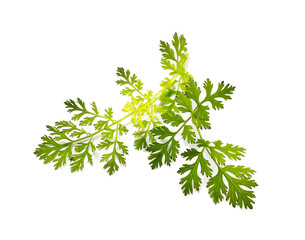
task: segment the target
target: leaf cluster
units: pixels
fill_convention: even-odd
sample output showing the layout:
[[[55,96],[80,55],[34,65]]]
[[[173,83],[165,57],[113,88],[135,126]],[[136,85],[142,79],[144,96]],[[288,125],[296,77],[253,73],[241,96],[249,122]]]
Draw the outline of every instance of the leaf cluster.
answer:
[[[209,131],[212,127],[210,116],[210,111],[217,111],[223,109],[225,101],[231,100],[235,87],[222,81],[216,84],[209,79],[197,82],[187,70],[188,56],[185,36],[175,33],[171,42],[160,41],[161,67],[170,74],[160,82],[161,90],[155,94],[150,90],[144,91],[142,82],[135,73],[121,67],[117,68],[116,74],[118,78],[115,82],[122,88],[120,93],[128,99],[122,110],[126,115],[120,119],[115,119],[112,108],[106,108],[102,114],[93,101],[89,108],[79,97],[75,100],[66,100],[65,105],[68,112],[72,114],[71,120],[57,121],[54,126],[46,126],[49,134],[42,137],[42,143],[38,145],[34,153],[46,164],[52,163],[57,170],[69,163],[72,172],[81,171],[86,164],[92,165],[94,161],[94,154],[98,151],[102,152],[100,161],[110,176],[117,171],[121,165],[126,165],[126,156],[129,152],[127,145],[122,141],[122,136],[133,130],[134,142],[135,149],[147,151],[149,164],[153,170],[165,165],[170,166],[178,159],[184,160],[177,173],[181,176],[179,183],[184,195],[188,195],[200,190],[204,183],[208,189],[209,194],[215,204],[225,200],[234,207],[247,208],[253,208],[255,195],[253,189],[258,185],[252,178],[255,172],[253,169],[239,165],[234,165],[228,161],[240,161],[245,154],[245,149],[237,145],[223,143],[221,140],[211,141],[203,138],[202,131]],[[123,123],[128,119],[132,124]],[[186,145],[186,149],[181,148]]]
[[[128,149],[122,142],[118,141],[118,136],[128,133],[128,129],[123,124],[117,124],[113,117],[113,112],[112,108],[105,109],[105,113],[103,115],[99,115],[98,109],[95,103],[91,103],[91,109],[87,110],[85,103],[79,98],[75,101],[71,99],[65,102],[66,107],[70,113],[74,113],[70,121],[60,121],[55,123],[55,126],[47,126],[47,130],[50,132],[50,136],[42,136],[42,144],[39,144],[34,153],[38,157],[46,164],[53,163],[55,170],[67,164],[67,162],[70,164],[71,172],[75,172],[83,169],[86,162],[92,165],[93,163],[93,154],[97,149],[110,151],[104,154],[100,160],[100,161],[105,163],[104,167],[111,176],[119,167],[118,163],[125,165],[125,155],[128,154]],[[92,126],[96,131],[95,133],[91,133],[84,129],[83,126]],[[96,134],[101,134],[101,137],[98,144],[94,143],[93,139]],[[79,121],[78,124],[74,123],[72,121]]]

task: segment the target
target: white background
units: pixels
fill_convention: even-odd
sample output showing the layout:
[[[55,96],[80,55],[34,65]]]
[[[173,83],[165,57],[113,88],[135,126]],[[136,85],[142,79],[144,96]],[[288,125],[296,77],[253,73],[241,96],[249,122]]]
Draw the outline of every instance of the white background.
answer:
[[[304,137],[304,89],[305,43],[304,26],[305,18],[303,1],[177,1],[31,1],[1,0],[0,5],[0,62],[1,100],[0,211],[0,239],[239,239],[304,239]],[[208,77],[215,83],[223,80],[236,86],[232,101],[226,102],[225,109],[211,114],[212,129],[202,133],[206,139],[217,140],[240,145],[247,149],[247,153],[241,164],[254,168],[257,172],[255,178],[259,185],[256,189],[256,203],[253,210],[242,210],[232,207],[226,202],[214,205],[204,185],[199,193],[186,197],[181,193],[177,171],[183,162],[181,158],[172,166],[152,171],[149,166],[146,153],[132,149],[132,136],[128,135],[130,150],[126,167],[122,167],[114,176],[109,177],[96,158],[93,167],[86,165],[82,172],[71,174],[68,166],[55,172],[51,165],[45,165],[34,156],[33,152],[46,132],[45,125],[70,118],[62,102],[79,97],[88,103],[95,101],[100,109],[112,106],[117,117],[126,99],[120,96],[115,74],[116,67],[122,66],[136,72],[148,89],[158,90],[160,81],[166,74],[160,66],[159,40],[170,41],[174,31],[186,36],[190,57],[189,70],[200,84]]]

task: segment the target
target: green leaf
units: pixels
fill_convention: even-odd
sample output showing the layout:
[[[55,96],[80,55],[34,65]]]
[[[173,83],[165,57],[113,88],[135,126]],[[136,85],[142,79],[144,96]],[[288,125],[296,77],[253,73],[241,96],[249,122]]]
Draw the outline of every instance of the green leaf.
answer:
[[[87,108],[86,110],[85,103],[79,98],[77,98],[77,101],[71,100],[71,99],[64,102],[68,110],[67,111],[71,113],[77,111],[75,112],[79,112],[73,116],[72,119],[73,120],[78,120],[84,115],[88,113]]]
[[[223,167],[223,170],[234,175],[238,178],[247,178],[252,177],[255,172],[256,171],[248,167],[245,167],[240,165],[236,166],[232,165],[225,165],[227,166]]]
[[[118,67],[117,70],[116,74],[118,77],[122,77],[124,79],[117,80],[117,84],[122,86],[123,85],[127,84],[129,83],[130,71],[128,70],[125,71],[124,68],[120,67]]]
[[[98,131],[100,131],[104,129],[107,129],[108,127],[109,120],[105,121],[106,120],[98,120],[100,121],[96,121],[98,122],[94,124],[94,128]]]
[[[176,71],[176,67],[175,64],[173,64],[170,60],[162,58],[161,61],[161,65],[164,70],[171,70],[170,75],[174,75]]]
[[[175,161],[179,152],[179,148],[180,146],[178,141],[177,141],[172,137],[166,142],[165,143],[155,142],[148,146],[147,151],[151,152],[150,156],[148,158],[150,161],[151,168],[154,169],[162,166],[164,164],[163,163],[169,166],[171,165],[171,162]]]
[[[228,157],[229,159],[234,160],[241,160],[241,157],[244,157],[244,152],[245,154],[246,149],[242,147],[237,146],[239,145],[233,146],[233,144],[229,144],[223,145],[223,143],[219,140],[213,142],[215,147],[214,148],[218,150]]]
[[[190,112],[191,114],[193,124],[197,127],[201,129],[203,128],[208,129],[210,129],[209,116],[209,107],[204,105],[200,102],[200,95],[201,91],[196,82],[192,79],[190,79],[187,83],[185,87],[185,95],[181,94],[177,95],[177,101],[179,106],[180,104],[180,111],[185,112]],[[193,111],[191,101],[190,99],[191,99],[195,102],[197,106]]]
[[[113,111],[111,107],[107,109],[105,109],[105,114],[103,116],[104,118],[110,121],[114,120],[113,119]]]
[[[156,136],[161,139],[163,140],[164,139],[171,136],[175,135],[175,133],[171,132],[167,127],[163,126],[159,127],[157,127],[151,130],[151,133],[155,136]]]
[[[170,60],[177,61],[176,59],[174,50],[170,47],[170,44],[161,40],[160,43],[160,50],[162,53],[163,58],[166,59]]]
[[[104,141],[100,142],[97,146],[97,148],[101,150],[104,149],[108,150],[112,145],[114,145],[115,142],[113,141],[109,141],[111,140],[107,139]]]
[[[68,143],[60,144],[53,138],[48,136],[44,136],[41,138],[43,142],[39,144],[34,153],[39,159],[44,160],[44,164],[49,164],[47,163],[54,162],[58,164],[54,167],[58,170],[59,166],[62,166],[66,164],[66,158],[70,158],[72,154],[71,147],[71,143]]]
[[[102,138],[104,140],[108,140],[106,139],[110,140],[108,139],[113,139],[116,131],[115,129],[107,128],[105,130],[101,132]]]
[[[187,97],[193,100],[198,104],[200,103],[200,98],[199,100],[201,92],[201,91],[196,82],[192,79],[191,79],[187,82],[186,89],[185,93]]]
[[[218,84],[218,87],[216,91],[212,94],[213,85],[209,79],[207,79],[204,84],[204,87],[206,91],[206,96],[204,100],[204,102],[208,102],[207,101],[211,103],[213,109],[218,110],[223,108],[224,106],[222,101],[217,99],[229,100],[235,89],[235,87],[229,84],[226,84],[226,86],[222,80],[222,82]]]
[[[55,162],[54,166],[55,170],[56,170],[62,167],[67,164],[66,163],[67,159],[70,160],[72,156],[72,144],[69,144],[65,149],[58,152],[58,157],[53,160],[54,164]]]
[[[120,93],[121,95],[126,96],[132,96],[132,94],[133,94],[135,90],[128,87],[127,87],[123,89],[122,89]]]
[[[70,121],[58,121],[60,122],[56,122],[55,125],[61,132],[65,134],[69,134],[72,137],[76,137],[78,138],[86,134],[87,134],[85,130],[81,129],[78,128],[75,124]]]
[[[117,144],[119,151],[120,149],[123,154],[128,154],[128,150],[127,146],[122,143],[124,142],[118,141],[117,140]]]
[[[183,52],[186,52],[187,50],[186,45],[187,45],[185,37],[182,35],[181,34],[180,38],[176,32],[173,37],[172,44],[174,47],[178,56],[182,58],[184,57]]]
[[[248,178],[244,178],[240,179],[232,177],[228,175],[225,175],[226,178],[228,182],[229,190],[225,199],[230,202],[228,203],[234,207],[238,206],[241,208],[243,207],[252,209],[253,207],[254,202],[253,198],[255,198],[254,192],[250,190],[245,190],[243,187],[250,189],[251,189],[257,186],[257,184],[255,181]]]
[[[210,178],[207,184],[207,188],[209,188],[209,193],[215,204],[219,203],[220,202],[224,199],[224,193],[225,195],[227,191],[227,187],[225,184],[223,180],[223,172],[219,170],[217,174],[214,177]]]
[[[194,125],[201,129],[203,128],[206,129],[210,129],[211,127],[210,123],[209,122],[209,108],[210,107],[199,104],[195,110],[191,115],[192,117],[192,121]]]
[[[111,175],[118,171],[119,167],[126,164],[126,156],[129,150],[120,137],[128,132],[128,123],[125,125],[121,124],[129,119],[135,129],[134,136],[134,147],[138,150],[144,149],[149,152],[148,160],[152,169],[166,165],[170,166],[179,156],[180,140],[197,146],[186,150],[181,155],[185,161],[179,169],[181,189],[185,195],[198,191],[206,178],[209,193],[215,204],[225,199],[234,207],[249,208],[253,207],[255,195],[252,189],[258,185],[252,178],[255,172],[250,168],[242,166],[226,165],[227,160],[241,160],[245,153],[245,149],[236,145],[225,144],[220,141],[209,141],[202,139],[201,129],[210,129],[210,109],[218,110],[223,108],[225,101],[230,99],[236,87],[222,82],[214,84],[208,79],[199,84],[186,69],[188,57],[186,40],[184,36],[175,33],[170,42],[160,41],[161,61],[162,68],[169,71],[169,76],[163,78],[160,84],[161,88],[155,95],[152,91],[143,92],[143,82],[128,69],[117,68],[116,74],[118,78],[116,82],[121,88],[121,94],[131,97],[124,105],[122,111],[125,115],[120,119],[114,119],[112,107],[105,109],[104,113],[100,113],[95,102],[87,104],[79,98],[65,101],[65,106],[68,112],[72,114],[72,121],[57,121],[54,126],[46,126],[50,136],[42,136],[42,142],[35,150],[34,154],[46,164],[51,163],[57,169],[69,164],[72,172],[81,171],[86,163],[93,164],[93,156],[96,147],[102,152],[100,161],[103,162],[103,167]],[[219,170],[213,175],[209,159]],[[95,147],[92,141],[99,137],[101,142]],[[179,135],[179,141],[174,138],[181,133],[182,140]],[[111,98],[106,101],[111,102]]]
[[[82,143],[77,143],[75,146],[75,151],[76,153],[72,155],[71,159],[71,165],[70,163],[71,168],[71,172],[73,172],[78,171],[83,169],[85,160],[87,159],[87,160],[91,165],[93,164],[92,160],[92,156],[89,150],[91,146],[91,150],[93,151],[95,150],[95,146],[91,142],[85,143],[80,142]]]
[[[196,136],[194,132],[191,130],[193,129],[192,126],[188,125],[185,125],[183,128],[182,135],[183,139],[190,143],[195,143]]]
[[[93,112],[97,115],[99,114],[99,111],[98,110],[95,102],[93,102],[91,103]]]
[[[170,75],[179,74],[181,78],[181,83],[185,83],[190,77],[191,79],[191,75],[186,71],[185,66],[187,58],[187,51],[186,44],[187,46],[186,40],[183,35],[178,36],[176,32],[173,37],[172,43],[172,47],[169,43],[162,41],[160,41],[160,50],[162,54],[161,65],[164,70],[170,70]]]
[[[127,127],[121,124],[118,124],[118,130],[119,136],[121,136],[127,133],[128,131]]]
[[[193,110],[192,107],[192,103],[191,101],[185,94],[178,92],[176,96],[176,100],[179,107],[179,110],[183,113],[190,112],[190,114]]]
[[[86,117],[82,120],[80,122],[80,126],[91,126],[96,118],[96,116],[92,116],[94,117]]]
[[[71,141],[69,137],[63,132],[58,129],[58,128],[47,125],[47,130],[51,132],[50,135],[55,136],[54,138],[56,141],[65,140]]]
[[[115,161],[119,160],[118,161],[121,165],[125,165],[126,163],[124,155],[128,153],[127,148],[126,146],[120,143],[119,145],[118,143],[119,149],[121,149],[123,153],[119,153],[116,148],[113,148],[113,151],[109,153],[105,153],[102,158],[101,161],[102,162],[106,162],[105,166],[104,164],[104,169],[107,169],[107,171],[111,176],[114,172],[118,171],[119,167],[118,163]]]
[[[66,108],[68,109],[68,112],[78,112],[73,115],[72,120],[77,121],[80,120],[80,125],[81,126],[85,126],[92,125],[94,121],[97,117],[101,117],[99,116],[99,112],[95,103],[96,102],[92,102],[91,104],[92,110],[93,112],[87,110],[84,102],[79,98],[78,97],[76,103],[75,101],[70,99],[70,100],[65,101]],[[85,119],[79,120],[83,117]],[[84,117],[85,115],[90,115],[85,117]]]
[[[250,179],[254,172],[252,169],[243,167],[244,166],[239,166],[235,167],[231,165],[229,165],[223,168],[219,167],[217,175],[210,179],[207,185],[209,189],[209,193],[215,203],[221,202],[225,196],[226,200],[234,207],[238,206],[241,208],[248,208],[252,209],[253,207],[255,197],[254,193],[251,189],[257,186],[257,184],[254,180]],[[225,177],[227,181],[227,185],[223,182]],[[230,172],[233,176],[227,173]]]
[[[165,112],[169,112],[173,111],[175,112],[179,112],[179,110],[176,103],[176,97],[177,91],[171,88],[170,88],[166,90],[160,97],[161,106],[164,111]]]
[[[106,169],[110,176],[115,172],[119,170],[119,166],[116,162],[116,158],[120,155],[116,152],[111,152],[113,153],[105,153],[102,158],[101,161],[102,162],[106,162],[105,166],[104,164],[104,169]]]
[[[220,140],[216,141],[213,142],[213,146],[209,141],[201,140],[203,139],[199,140],[198,141],[198,146],[201,147],[206,147],[207,150],[212,159],[218,163],[218,164],[223,165],[225,164],[225,156],[231,160],[241,160],[241,157],[244,157],[245,149],[241,147],[237,146],[233,146],[232,144],[228,144],[224,145]]]
[[[191,164],[183,164],[183,165],[178,171],[178,173],[182,175],[186,173],[188,173],[183,177],[181,178],[180,183],[182,186],[183,193],[186,195],[194,193],[193,192],[193,190],[199,191],[202,182],[201,178],[198,174],[198,170],[202,176],[206,175],[204,176],[210,177],[212,174],[212,170],[209,163],[203,156],[203,152],[199,152],[199,151],[193,148],[192,149],[188,149],[184,152],[181,155],[188,161],[193,160],[191,159],[196,158],[195,162]]]
[[[102,136],[102,140],[97,146],[98,149],[103,150],[107,150],[111,149],[109,153],[104,153],[101,159],[101,162],[106,162],[103,169],[107,169],[107,172],[111,175],[119,169],[119,167],[118,163],[125,165],[126,163],[126,159],[124,155],[128,154],[128,150],[127,146],[122,143],[124,142],[119,141],[118,138],[120,136],[127,133],[128,129],[123,125],[117,122],[115,130],[114,128],[108,127],[103,131],[101,132]]]
[[[175,113],[172,111],[168,112],[167,112],[163,114],[162,113],[162,118],[165,123],[170,124],[175,127],[179,126],[180,124],[184,123],[184,119],[179,115]]]
[[[135,137],[136,138],[134,142],[135,149],[139,150],[147,148],[149,144],[153,143],[155,140],[155,139],[152,133],[148,130],[146,131],[137,131],[133,134]]]
[[[125,72],[124,68],[119,67],[117,70],[117,76],[123,78],[116,81],[117,84],[121,86],[125,85],[129,85],[131,87],[127,87],[122,90],[121,89],[121,94],[124,95],[132,96],[135,91],[136,91],[140,92],[143,88],[143,83],[139,80],[135,74],[134,74],[130,77],[131,74],[129,70],[126,70]]]

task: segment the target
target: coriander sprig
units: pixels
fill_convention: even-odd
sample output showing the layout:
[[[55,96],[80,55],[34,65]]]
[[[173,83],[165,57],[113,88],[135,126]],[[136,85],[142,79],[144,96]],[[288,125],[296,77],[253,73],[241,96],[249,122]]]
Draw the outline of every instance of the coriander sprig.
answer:
[[[187,45],[185,37],[175,33],[171,44],[160,40],[161,64],[163,69],[169,71],[169,76],[164,78],[160,84],[161,88],[155,95],[151,90],[143,91],[143,83],[134,72],[118,67],[116,74],[118,78],[116,83],[123,88],[120,93],[129,98],[122,110],[127,114],[120,119],[114,119],[112,107],[106,108],[102,114],[94,101],[89,108],[79,97],[75,100],[68,100],[64,103],[68,111],[73,114],[70,121],[65,120],[56,122],[54,126],[46,126],[51,135],[42,137],[42,143],[38,145],[34,153],[46,164],[53,163],[55,170],[69,164],[72,172],[83,170],[86,163],[93,165],[95,152],[100,150],[103,154],[100,160],[110,176],[118,171],[120,165],[127,165],[126,156],[128,152],[128,148],[121,139],[122,135],[128,134],[127,119],[131,122],[132,126],[136,129],[133,133],[134,139],[134,147],[138,150],[146,150],[149,154],[148,158],[151,168],[155,169],[166,165],[170,166],[179,158],[187,160],[178,170],[182,192],[186,195],[199,191],[204,181],[215,204],[225,199],[234,207],[247,208],[253,208],[255,195],[252,189],[258,185],[252,178],[255,171],[250,168],[238,165],[227,164],[227,161],[239,161],[245,155],[245,149],[234,144],[224,144],[221,140],[213,141],[206,140],[201,132],[211,129],[210,116],[211,109],[219,110],[224,108],[224,102],[230,99],[235,89],[232,85],[221,82],[215,87],[209,78],[201,82],[196,82],[186,68],[188,60]],[[181,141],[185,141],[188,145],[187,149],[181,150]]]

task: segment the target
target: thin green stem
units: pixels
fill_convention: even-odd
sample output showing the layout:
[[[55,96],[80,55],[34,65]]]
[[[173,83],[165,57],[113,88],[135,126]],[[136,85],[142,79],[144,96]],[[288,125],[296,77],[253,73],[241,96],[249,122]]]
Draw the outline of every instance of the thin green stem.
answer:
[[[180,131],[186,124],[191,118],[191,115],[181,126],[175,133],[175,136],[179,131],[180,133]]]
[[[220,171],[224,172],[221,167],[213,157],[211,157],[212,155],[208,148],[207,147],[203,147],[202,152],[205,150],[207,150],[208,153],[213,161],[216,165]],[[200,139],[204,140],[203,139],[203,138],[200,132],[200,130],[196,125],[196,129],[199,135]]]
[[[196,127],[197,131],[199,135],[200,139],[203,139],[199,128],[198,127],[197,125]]]
[[[143,94],[136,88],[130,83],[129,84],[130,86],[144,98],[145,98],[144,94]]]
[[[116,151],[116,147],[118,135],[119,124],[117,124],[116,131],[116,133],[115,138],[113,151]]]

